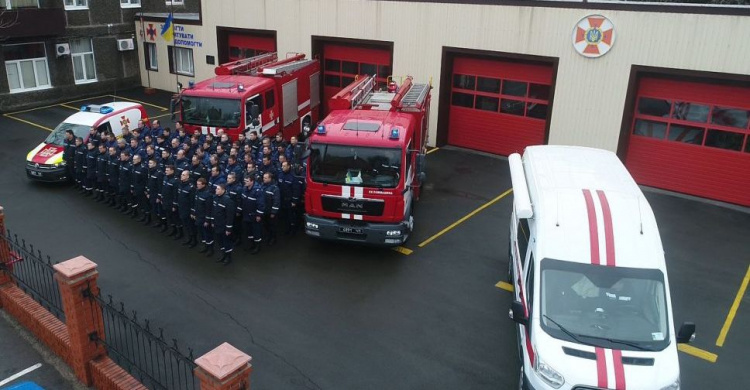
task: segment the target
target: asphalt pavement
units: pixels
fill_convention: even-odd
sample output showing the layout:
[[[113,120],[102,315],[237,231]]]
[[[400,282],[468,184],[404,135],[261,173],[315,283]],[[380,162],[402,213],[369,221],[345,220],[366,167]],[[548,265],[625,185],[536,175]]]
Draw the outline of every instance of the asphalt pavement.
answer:
[[[42,128],[5,117],[0,118],[0,204],[5,207],[7,226],[59,262],[82,254],[100,265],[99,287],[146,319],[200,355],[226,341],[253,356],[252,387],[260,389],[510,389],[516,386],[518,368],[514,324],[506,317],[511,295],[494,285],[506,277],[508,225],[513,195],[499,197],[511,187],[505,159],[446,147],[427,156],[428,182],[415,212],[416,227],[405,254],[390,250],[315,241],[305,236],[282,237],[279,243],[255,256],[237,250],[234,264],[225,268],[157,232],[81,195],[67,186],[29,182],[24,173],[24,156],[48,134]],[[740,309],[723,348],[714,345],[747,267],[750,249],[750,214],[675,196],[646,192],[657,216],[666,251],[675,312],[675,325],[689,319],[699,324],[696,346],[719,356],[715,364],[680,352],[684,389],[733,388],[738,383],[750,383],[750,373],[745,368],[749,324],[747,301]],[[51,128],[74,111],[63,106],[17,114],[13,117]],[[144,96],[133,90],[122,95],[166,106],[169,95]],[[148,105],[148,112],[168,125],[168,111]]]

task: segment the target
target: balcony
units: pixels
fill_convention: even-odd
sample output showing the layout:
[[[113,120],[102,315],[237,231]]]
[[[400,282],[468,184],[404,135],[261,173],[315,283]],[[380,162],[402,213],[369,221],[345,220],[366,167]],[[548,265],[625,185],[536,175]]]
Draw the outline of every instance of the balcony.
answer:
[[[20,38],[44,36],[52,36],[63,35],[65,32],[65,12],[63,8],[52,8],[22,7],[29,1],[7,0],[0,0],[0,29],[3,37],[14,38]]]

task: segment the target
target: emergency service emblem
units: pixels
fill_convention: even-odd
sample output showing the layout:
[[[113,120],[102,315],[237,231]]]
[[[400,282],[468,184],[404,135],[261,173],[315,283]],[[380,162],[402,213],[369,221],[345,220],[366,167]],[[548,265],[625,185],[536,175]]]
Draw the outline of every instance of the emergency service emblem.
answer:
[[[38,156],[44,158],[48,158],[53,156],[58,153],[57,149],[53,147],[49,147],[49,148],[44,149],[40,152],[39,152]]]
[[[130,123],[130,119],[125,116],[121,116],[120,119],[120,123],[122,127],[128,126],[129,128]]]
[[[601,15],[590,15],[581,19],[573,30],[572,38],[574,47],[578,53],[585,57],[596,58],[605,54],[610,50],[614,43],[615,37],[614,26],[609,19]]]

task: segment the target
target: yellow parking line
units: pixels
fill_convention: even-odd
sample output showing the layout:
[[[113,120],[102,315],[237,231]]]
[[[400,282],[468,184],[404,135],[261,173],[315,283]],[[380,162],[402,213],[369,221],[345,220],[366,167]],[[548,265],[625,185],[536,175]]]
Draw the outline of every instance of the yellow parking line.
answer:
[[[514,286],[504,281],[500,281],[494,286],[504,290],[505,290],[509,292],[513,292],[514,290]]]
[[[678,350],[685,353],[698,358],[703,359],[712,363],[714,363],[718,360],[718,355],[687,344],[678,344]]]
[[[392,250],[393,250],[400,253],[405,255],[409,255],[413,253],[413,251],[412,250],[405,247],[399,246],[397,247],[393,247]]]
[[[60,106],[77,111],[81,109],[64,103],[62,103],[58,105]]]
[[[716,345],[720,347],[724,345],[725,340],[732,323],[735,317],[741,301],[744,295],[749,283],[750,279],[750,266],[748,266],[748,269],[743,280],[728,314],[719,336],[716,341]]]
[[[161,111],[165,111],[169,110],[169,108],[146,102],[134,99],[113,95],[107,95],[117,99],[127,100],[130,101],[157,108],[161,110]]]
[[[43,129],[52,133],[53,129],[47,127],[30,121],[15,117],[10,114],[4,114],[5,117],[24,123],[33,126]]]
[[[500,195],[476,209],[470,213],[453,223],[436,234],[427,239],[418,245],[421,248],[425,246],[431,242],[454,228],[472,217],[478,213],[502,199],[511,193],[513,189],[509,189]]]
[[[427,154],[425,155],[428,155],[440,149],[439,147],[435,147],[435,148],[431,149],[425,153]]]
[[[59,104],[58,102],[58,104],[54,104],[27,109],[13,112],[11,113],[6,114],[8,115],[14,115],[43,109],[55,107],[61,104]],[[69,101],[62,103],[63,104],[68,104],[82,101],[92,99],[97,99],[109,96],[110,95],[102,95],[100,96],[90,97]]]

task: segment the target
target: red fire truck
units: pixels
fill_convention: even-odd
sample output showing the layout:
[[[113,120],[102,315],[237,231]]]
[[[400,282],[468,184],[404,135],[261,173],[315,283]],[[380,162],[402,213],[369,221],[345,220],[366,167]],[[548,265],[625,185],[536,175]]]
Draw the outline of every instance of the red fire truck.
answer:
[[[318,60],[306,59],[304,54],[294,54],[283,60],[279,60],[276,53],[265,54],[220,65],[215,70],[216,77],[211,78],[190,86],[181,92],[181,118],[188,133],[215,134],[221,128],[234,140],[242,132],[255,131],[259,134],[275,135],[278,131],[282,131],[286,139],[298,134],[304,129],[310,129],[312,124],[318,120],[318,106],[320,101],[319,82],[320,65]]]
[[[425,177],[424,171],[431,89],[430,84],[415,84],[409,76],[399,88],[395,84],[387,91],[375,91],[375,77],[361,76],[330,100],[331,112],[309,136],[309,156],[307,172],[305,231],[311,237],[387,246],[398,246],[409,238],[414,225],[412,213]]]

